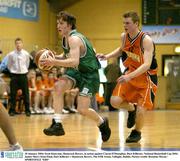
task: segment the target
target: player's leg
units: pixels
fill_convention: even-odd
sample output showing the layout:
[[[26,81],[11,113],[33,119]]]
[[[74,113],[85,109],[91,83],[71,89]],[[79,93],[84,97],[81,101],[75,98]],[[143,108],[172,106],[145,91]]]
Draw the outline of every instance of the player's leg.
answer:
[[[53,104],[54,112],[55,112],[53,117],[51,126],[50,127],[43,130],[44,133],[49,136],[55,135],[57,136],[64,135],[65,133],[61,121],[62,123],[61,116],[62,110],[64,106],[64,95],[65,91],[70,89],[71,87],[72,89],[73,84],[72,80],[71,80],[67,78],[62,78],[64,79],[60,79],[57,83],[56,81],[54,88],[53,100]]]
[[[78,96],[77,100],[78,104],[78,105],[77,109],[79,113],[95,121],[100,130],[102,136],[102,140],[105,141],[106,141],[110,138],[111,132],[110,128],[109,127],[108,119],[106,118],[102,118],[94,109],[90,108],[89,109],[91,101],[89,96]]]
[[[131,133],[126,140],[127,143],[136,142],[138,142],[141,138],[141,131],[144,125],[144,120],[145,114],[147,109],[152,110],[154,105],[153,104],[156,92],[156,88],[158,87],[155,87],[153,92],[153,88],[141,89],[140,88],[137,92],[139,97],[136,97],[138,103],[137,106],[136,118],[135,127],[132,131]]]
[[[120,109],[125,109],[129,111],[133,111],[135,109],[134,104],[130,103],[129,103],[125,101],[124,100],[121,96],[111,96],[110,103],[111,101],[111,105],[115,108]]]
[[[136,118],[135,123],[135,127],[131,132],[129,136],[127,137],[126,142],[126,143],[137,142],[141,139],[141,131],[143,127],[144,123],[145,110],[146,112],[145,108],[141,107],[142,106],[137,106]]]
[[[6,110],[0,102],[0,126],[8,140],[10,145],[10,150],[22,150],[22,148],[17,141],[15,136],[14,131],[12,126],[11,121]]]
[[[152,110],[154,106],[154,101],[157,90],[157,76],[156,74],[154,75],[150,75],[148,81],[149,79],[149,83],[147,84],[147,88],[141,88],[137,90],[137,89],[135,90],[137,93],[139,97],[136,97],[138,103],[137,106],[137,110],[136,119],[135,128],[131,133],[126,140],[127,143],[136,142],[138,142],[141,138],[141,131],[144,125],[144,119],[146,111],[147,110]],[[149,85],[151,86],[149,89]]]
[[[135,125],[136,113],[136,109],[137,109],[135,104],[129,103],[126,101],[124,100],[129,99],[130,99],[134,97],[133,88],[130,84],[127,83],[121,84],[118,83],[115,88],[111,97],[110,102],[111,100],[111,104],[114,108],[121,109],[119,108],[126,109],[128,112],[127,127],[130,128],[131,128]],[[126,98],[124,97],[122,96],[126,96]]]
[[[143,127],[144,123],[144,115],[145,117],[146,109],[144,108],[139,106],[138,108],[137,106],[136,119],[135,128],[137,131],[141,131]]]

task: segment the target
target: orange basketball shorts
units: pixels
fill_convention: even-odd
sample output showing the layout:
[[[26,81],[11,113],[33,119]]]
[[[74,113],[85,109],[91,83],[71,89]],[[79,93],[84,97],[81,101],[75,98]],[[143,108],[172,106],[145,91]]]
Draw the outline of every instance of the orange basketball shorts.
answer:
[[[113,92],[112,96],[118,96],[122,98],[125,102],[134,103],[135,103],[139,106],[144,108],[148,110],[152,110],[154,107],[154,101],[157,89],[157,84],[156,84],[149,79],[149,81],[146,88],[141,88],[137,86],[132,85],[130,82],[122,83],[123,84],[117,83],[117,84]]]

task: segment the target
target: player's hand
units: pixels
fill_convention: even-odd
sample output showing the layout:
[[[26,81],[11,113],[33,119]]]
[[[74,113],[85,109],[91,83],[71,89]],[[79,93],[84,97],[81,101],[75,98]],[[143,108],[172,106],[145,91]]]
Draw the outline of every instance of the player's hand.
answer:
[[[100,60],[107,60],[107,58],[105,54],[99,53],[95,55],[97,56],[96,57]]]
[[[54,65],[54,61],[55,59],[50,56],[49,57],[44,59],[40,60],[41,65],[44,66],[53,66]]]
[[[129,81],[130,80],[131,80],[130,76],[128,75],[124,75],[120,76],[117,80],[117,82],[121,83],[121,84]]]
[[[50,51],[55,55],[57,55],[57,52],[53,50]]]

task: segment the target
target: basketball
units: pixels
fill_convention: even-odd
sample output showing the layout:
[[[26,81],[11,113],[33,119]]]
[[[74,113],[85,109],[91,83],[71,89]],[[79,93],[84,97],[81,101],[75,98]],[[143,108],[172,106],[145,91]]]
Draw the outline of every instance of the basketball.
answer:
[[[35,56],[35,62],[37,66],[40,70],[45,70],[45,71],[49,70],[54,66],[45,66],[41,65],[40,61],[44,59],[46,59],[50,57],[55,58],[54,54],[51,50],[47,49],[42,49],[38,51]]]

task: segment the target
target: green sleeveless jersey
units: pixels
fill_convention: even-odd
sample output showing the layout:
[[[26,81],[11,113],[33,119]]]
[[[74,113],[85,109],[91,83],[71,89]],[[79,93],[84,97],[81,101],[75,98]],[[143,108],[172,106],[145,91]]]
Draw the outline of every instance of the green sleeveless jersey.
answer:
[[[77,71],[78,69],[79,71],[84,73],[87,72],[92,72],[98,70],[100,68],[100,64],[96,57],[95,52],[90,42],[85,36],[80,33],[79,34],[76,30],[72,30],[70,33],[70,36],[78,36],[82,41],[85,47],[85,51],[84,55],[80,56],[80,59],[78,67]],[[69,57],[68,56],[70,50],[69,46],[65,41],[65,39],[63,39],[62,43],[62,47],[64,51],[65,57]]]

